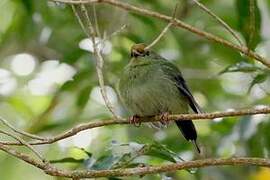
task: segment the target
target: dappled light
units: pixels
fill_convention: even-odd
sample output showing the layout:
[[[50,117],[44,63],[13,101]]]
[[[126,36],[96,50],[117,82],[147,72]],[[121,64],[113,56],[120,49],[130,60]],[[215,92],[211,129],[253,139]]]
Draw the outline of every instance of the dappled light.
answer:
[[[270,1],[265,0],[205,1],[191,0],[167,1],[121,0],[38,0],[16,1],[0,0],[0,171],[0,180],[22,179],[83,179],[87,178],[118,179],[170,180],[175,179],[188,180],[203,179],[238,179],[265,180],[270,178],[270,115]]]

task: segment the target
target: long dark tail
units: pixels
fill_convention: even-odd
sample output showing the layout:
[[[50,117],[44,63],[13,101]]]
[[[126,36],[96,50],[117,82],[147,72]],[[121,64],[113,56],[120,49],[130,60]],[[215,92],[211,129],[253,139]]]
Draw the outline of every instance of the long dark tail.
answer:
[[[192,142],[196,148],[199,154],[201,152],[199,147],[196,141],[197,139],[197,133],[194,125],[192,121],[190,120],[179,120],[181,121],[176,121],[175,120],[176,124],[185,138],[187,140]]]

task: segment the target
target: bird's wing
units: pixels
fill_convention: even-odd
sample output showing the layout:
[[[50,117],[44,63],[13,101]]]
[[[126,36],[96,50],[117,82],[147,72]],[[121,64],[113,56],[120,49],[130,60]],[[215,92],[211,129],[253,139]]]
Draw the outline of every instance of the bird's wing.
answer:
[[[176,83],[177,81],[177,86],[180,92],[186,97],[188,101],[190,106],[195,113],[200,113],[202,112],[200,107],[189,90],[186,83],[181,74],[175,77]]]
[[[173,81],[176,83],[178,89],[183,96],[186,97],[186,98],[192,110],[196,113],[201,113],[200,107],[189,90],[187,85],[183,77],[182,76],[181,72],[179,70],[175,65],[164,59],[162,62],[162,69],[165,74]]]

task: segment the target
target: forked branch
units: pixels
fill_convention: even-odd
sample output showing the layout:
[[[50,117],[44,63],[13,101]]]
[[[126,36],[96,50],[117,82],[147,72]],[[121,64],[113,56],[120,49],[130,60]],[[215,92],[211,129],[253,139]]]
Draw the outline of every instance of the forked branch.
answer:
[[[215,42],[235,50],[244,54],[249,57],[254,59],[263,64],[267,67],[270,68],[270,60],[263,57],[245,46],[241,46],[237,45],[217,36],[202,30],[196,28],[178,19],[177,18],[174,22],[173,20],[173,26],[185,29],[188,31],[198,35],[199,36],[207,39],[213,42]],[[153,17],[167,22],[171,22],[172,17],[153,11],[132,5],[128,3],[119,1],[117,0],[50,0],[56,2],[60,2],[70,4],[82,4],[99,3],[108,4],[110,5],[124,10],[133,12],[141,15]]]
[[[174,121],[179,120],[179,121],[188,119],[197,120],[205,120],[217,118],[231,117],[240,116],[250,115],[261,114],[270,114],[270,107],[266,107],[262,108],[258,108],[250,109],[239,110],[220,112],[207,113],[195,114],[188,114],[170,115],[168,118],[169,121]],[[32,145],[51,144],[54,143],[60,140],[73,136],[82,131],[89,129],[106,126],[113,125],[117,125],[130,124],[129,120],[104,120],[102,121],[92,122],[79,125],[63,133],[50,138],[45,138],[46,140],[28,142]],[[140,120],[143,123],[158,121],[159,121],[161,117],[159,116],[156,116],[152,117],[145,117]],[[22,145],[21,143],[15,142],[1,142],[2,144],[9,145]]]
[[[138,176],[166,172],[171,172],[179,170],[194,168],[199,168],[213,166],[222,166],[226,165],[239,166],[250,166],[250,165],[266,167],[270,168],[270,159],[261,158],[245,157],[222,159],[218,158],[214,159],[210,159],[196,160],[186,162],[167,164],[162,165],[158,166],[154,166],[131,168],[122,168],[110,170],[76,170],[70,171],[61,169],[51,165],[45,162],[40,162],[27,155],[28,154],[21,153],[7,146],[0,143],[0,150],[1,150],[38,168],[42,170],[47,174],[53,176],[57,176],[71,178],[75,179],[82,178],[87,178],[110,177],[134,176]]]

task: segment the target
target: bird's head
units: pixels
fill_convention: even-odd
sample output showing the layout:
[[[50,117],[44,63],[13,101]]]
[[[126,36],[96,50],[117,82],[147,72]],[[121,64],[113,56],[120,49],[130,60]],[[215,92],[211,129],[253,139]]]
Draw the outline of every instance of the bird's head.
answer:
[[[150,51],[144,48],[148,47],[145,45],[147,44],[141,43],[137,44],[134,44],[131,48],[131,54],[130,52],[131,57],[136,57],[134,58],[138,57],[141,57],[148,56],[150,52],[148,52]]]

